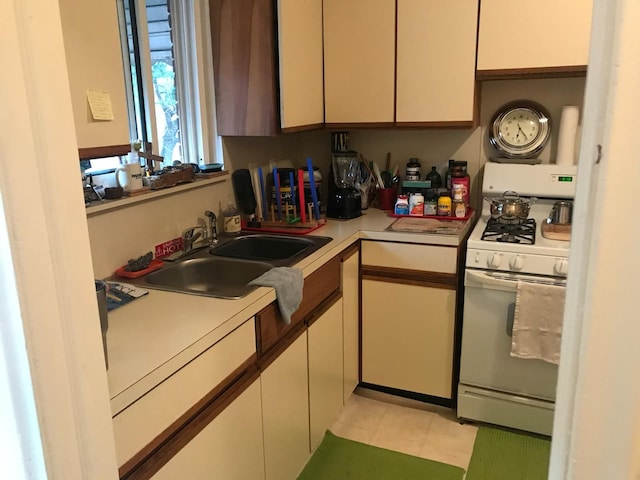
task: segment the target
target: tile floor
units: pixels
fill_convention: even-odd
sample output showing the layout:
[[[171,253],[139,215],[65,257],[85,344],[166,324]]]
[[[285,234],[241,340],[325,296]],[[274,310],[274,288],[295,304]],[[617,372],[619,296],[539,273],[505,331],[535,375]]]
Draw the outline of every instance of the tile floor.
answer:
[[[357,388],[342,410],[339,417],[330,429],[335,434],[341,437],[384,448],[461,467],[467,470],[471,456],[478,427],[470,424],[460,424],[457,419],[453,410],[421,402],[389,395],[367,389]]]

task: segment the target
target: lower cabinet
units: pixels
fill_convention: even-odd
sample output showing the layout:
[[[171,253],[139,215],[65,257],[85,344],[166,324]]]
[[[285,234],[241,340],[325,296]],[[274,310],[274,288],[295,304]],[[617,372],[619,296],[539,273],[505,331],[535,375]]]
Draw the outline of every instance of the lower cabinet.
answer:
[[[343,361],[342,340],[343,336],[342,313],[343,302],[341,298],[309,326],[307,333],[308,337],[309,404],[310,446],[310,450],[314,451],[321,441],[327,428],[329,428],[337,417],[343,405]]]
[[[265,471],[267,480],[280,480],[295,479],[310,457],[309,440],[309,405],[307,357],[307,337],[305,331],[262,372],[261,376]]]
[[[363,320],[362,343],[362,380],[367,383],[449,399],[452,394],[452,382],[456,290],[364,279],[362,283],[362,310]]]
[[[260,480],[265,478],[263,450],[260,381],[256,380],[195,437],[153,476],[153,480],[173,480],[185,478],[192,480],[208,480],[215,478],[230,480]]]

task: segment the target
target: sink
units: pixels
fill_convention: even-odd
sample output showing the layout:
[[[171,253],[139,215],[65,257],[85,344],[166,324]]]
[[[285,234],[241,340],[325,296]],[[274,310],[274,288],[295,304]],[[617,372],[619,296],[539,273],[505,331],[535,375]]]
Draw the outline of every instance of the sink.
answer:
[[[287,235],[249,234],[237,237],[225,239],[217,246],[197,250],[180,260],[164,266],[160,269],[135,279],[126,279],[128,283],[150,288],[175,292],[229,299],[235,299],[243,297],[258,287],[246,285],[275,266],[290,266],[330,242],[332,238],[319,236],[303,237]]]
[[[157,271],[147,274],[143,279],[146,286],[163,290],[224,298],[240,298],[259,287],[246,285],[251,281],[271,269],[273,265],[263,262],[215,257],[208,256],[203,258],[190,258],[163,268]]]
[[[221,257],[268,262],[275,266],[287,266],[292,264],[319,249],[331,241],[330,237],[313,236],[309,237],[265,234],[253,234],[234,238],[211,249],[209,253],[216,257]]]

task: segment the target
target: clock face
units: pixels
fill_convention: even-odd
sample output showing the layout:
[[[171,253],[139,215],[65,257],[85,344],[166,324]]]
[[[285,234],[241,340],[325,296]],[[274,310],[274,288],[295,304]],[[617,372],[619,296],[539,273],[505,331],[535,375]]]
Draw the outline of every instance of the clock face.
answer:
[[[493,119],[490,131],[490,143],[503,155],[510,158],[533,158],[542,151],[548,140],[550,132],[550,122],[549,115],[543,107],[533,102],[525,101],[517,101],[506,105],[499,109]]]

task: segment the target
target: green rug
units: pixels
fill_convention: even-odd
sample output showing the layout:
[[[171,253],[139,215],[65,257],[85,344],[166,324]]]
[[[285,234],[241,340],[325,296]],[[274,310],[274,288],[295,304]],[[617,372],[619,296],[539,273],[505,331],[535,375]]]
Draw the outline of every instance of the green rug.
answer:
[[[323,440],[305,467],[298,480],[425,480],[462,480],[465,471],[461,468],[372,446],[338,437],[327,431]]]
[[[551,442],[546,439],[530,435],[519,434],[499,429],[484,427],[479,427],[469,467],[466,476],[466,480],[546,480],[548,475],[550,448]]]

